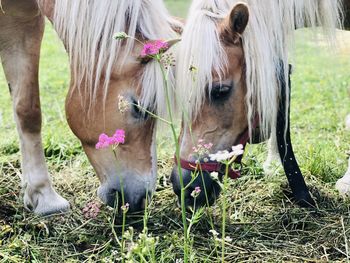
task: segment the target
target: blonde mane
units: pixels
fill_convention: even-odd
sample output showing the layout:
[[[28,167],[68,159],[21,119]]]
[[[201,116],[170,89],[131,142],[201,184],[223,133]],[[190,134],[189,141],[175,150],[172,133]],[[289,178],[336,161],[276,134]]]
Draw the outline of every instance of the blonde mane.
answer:
[[[97,93],[102,87],[105,101],[108,91],[109,81],[114,68],[121,69],[127,58],[132,55],[135,42],[134,38],[141,35],[143,39],[153,40],[160,39],[171,39],[177,36],[173,27],[180,27],[179,23],[172,19],[166,9],[162,0],[59,0],[55,1],[54,25],[56,30],[66,46],[72,67],[72,75],[76,77],[73,83],[73,90],[77,89],[89,102],[89,107],[96,102]],[[156,108],[160,111],[164,109],[163,89],[163,81],[160,81],[161,76],[156,63],[150,62],[145,67],[142,83],[142,98],[145,107]],[[123,31],[132,37],[127,40],[126,44],[112,39],[114,34]]]
[[[192,4],[179,48],[176,80],[180,106],[190,118],[195,118],[199,113],[205,99],[206,93],[205,87],[212,82],[212,74],[222,77],[228,62],[219,38],[218,25],[229,13],[233,6],[239,2],[245,2],[249,6],[250,16],[247,28],[243,34],[242,39],[245,58],[245,68],[247,91],[246,101],[248,108],[248,119],[251,124],[257,113],[260,118],[261,133],[265,137],[276,123],[278,109],[277,104],[280,92],[278,76],[282,70],[286,78],[288,75],[288,67],[281,68],[281,62],[288,66],[288,47],[293,44],[295,28],[306,26],[312,27],[323,26],[329,39],[335,39],[335,26],[340,26],[341,0],[230,0],[194,0]]]

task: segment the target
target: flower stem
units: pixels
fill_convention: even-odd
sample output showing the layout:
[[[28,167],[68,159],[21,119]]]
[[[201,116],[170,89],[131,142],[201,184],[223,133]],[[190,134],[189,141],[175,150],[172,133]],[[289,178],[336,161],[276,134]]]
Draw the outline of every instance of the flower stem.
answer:
[[[125,250],[125,244],[124,235],[125,231],[126,217],[126,212],[122,211],[122,223],[121,246],[122,262],[125,262],[124,252]],[[120,187],[121,191],[122,205],[123,207],[125,205],[124,190],[123,183],[123,179],[121,175],[120,177]],[[114,155],[117,161],[117,156],[116,149],[112,149]]]
[[[210,205],[208,195],[206,187],[206,184],[204,180],[204,176],[203,171],[200,166],[200,170],[199,170],[201,177],[203,183],[205,196],[207,208],[208,207],[209,209]],[[210,225],[212,230],[215,230],[214,223],[211,215],[209,211],[207,209],[207,215],[209,218],[209,223]],[[215,238],[214,237],[215,247],[215,251],[216,255],[218,255],[217,242]]]
[[[132,103],[130,104],[137,107],[146,113],[150,115],[150,116],[160,120],[161,121],[169,125],[171,125],[171,122],[163,118],[161,118],[161,117],[146,109],[140,105],[138,104]]]
[[[166,95],[166,103],[170,121],[170,125],[172,132],[173,137],[175,144],[176,151],[175,152],[175,156],[177,160],[178,163],[180,163],[180,149],[174,123],[172,113],[168,87],[167,76],[161,63],[159,58],[157,58],[157,60],[160,66],[163,77]],[[184,247],[184,262],[187,263],[188,261],[188,242],[187,223],[186,218],[185,195],[185,190],[183,178],[182,170],[180,165],[178,165],[178,171],[181,190],[180,200],[181,204],[182,219],[184,230],[184,240],[185,238]]]
[[[228,179],[227,181],[229,168],[229,163],[226,163],[225,170],[225,174],[223,180],[223,196],[222,215],[222,240],[221,238],[222,245],[221,262],[225,263],[225,238],[226,232],[225,234],[226,220],[226,193],[227,185]]]

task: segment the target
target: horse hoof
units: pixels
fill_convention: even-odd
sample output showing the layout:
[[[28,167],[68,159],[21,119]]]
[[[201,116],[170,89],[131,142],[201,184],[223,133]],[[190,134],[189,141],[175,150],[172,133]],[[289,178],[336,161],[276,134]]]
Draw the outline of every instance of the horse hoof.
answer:
[[[277,161],[272,162],[266,161],[265,161],[263,165],[263,170],[265,175],[270,177],[275,176],[279,173],[281,166]]]
[[[315,202],[308,191],[306,191],[304,192],[298,193],[295,197],[295,201],[298,206],[305,208],[311,208],[316,206],[316,204]]]
[[[68,201],[55,192],[50,186],[49,189],[38,191],[32,191],[27,188],[24,197],[24,205],[26,209],[32,211],[36,214],[40,216],[44,216],[61,213],[66,212],[70,209],[70,205]]]
[[[336,184],[336,188],[339,192],[341,195],[350,196],[350,180],[344,180],[344,178],[342,178],[338,180]]]

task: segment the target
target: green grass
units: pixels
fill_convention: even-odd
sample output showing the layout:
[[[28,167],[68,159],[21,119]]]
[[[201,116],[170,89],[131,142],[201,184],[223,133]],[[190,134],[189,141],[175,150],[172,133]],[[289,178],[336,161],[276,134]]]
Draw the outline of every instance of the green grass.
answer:
[[[167,6],[173,15],[179,17],[184,18],[186,15],[188,10],[191,3],[191,0],[165,0],[165,2]]]
[[[350,201],[340,197],[334,188],[335,181],[345,173],[347,161],[346,151],[350,149],[350,133],[344,130],[345,115],[350,112],[349,94],[350,82],[350,54],[338,56],[324,49],[317,49],[308,31],[299,31],[292,91],[292,136],[297,157],[307,182],[318,205],[318,211],[299,208],[290,201],[285,176],[280,172],[275,176],[267,177],[262,175],[262,164],[266,155],[265,144],[249,147],[245,160],[245,177],[229,183],[229,190],[225,196],[228,201],[227,235],[234,241],[227,245],[226,262],[261,261],[275,262],[286,261],[346,261],[346,247],[350,242]],[[2,92],[0,100],[0,262],[113,262],[118,256],[118,248],[111,227],[113,216],[111,208],[103,206],[97,219],[87,220],[82,215],[82,209],[90,200],[97,200],[96,191],[99,183],[78,142],[65,121],[64,102],[69,80],[67,57],[56,35],[48,24],[45,35],[40,68],[40,79],[43,116],[43,139],[50,172],[57,190],[72,203],[72,211],[65,215],[43,219],[23,210],[22,194],[19,189],[20,179],[18,140],[12,116],[11,102],[5,79],[0,70],[0,88]],[[183,233],[181,226],[181,213],[176,204],[176,198],[169,185],[169,176],[174,148],[162,137],[159,142],[159,178],[158,187],[151,205],[148,226],[149,233],[159,238],[156,248],[157,262],[174,262],[182,257]],[[193,246],[191,253],[192,262],[213,262],[218,258],[214,252],[214,242],[209,231],[208,218],[205,214],[192,230]],[[208,211],[213,217],[218,233],[220,228],[222,199]],[[183,14],[189,1],[167,1],[176,14]],[[132,238],[136,242],[142,227],[142,223],[133,223],[135,233]],[[116,223],[116,232],[120,233],[120,219]],[[129,218],[129,222],[141,221],[139,217]]]

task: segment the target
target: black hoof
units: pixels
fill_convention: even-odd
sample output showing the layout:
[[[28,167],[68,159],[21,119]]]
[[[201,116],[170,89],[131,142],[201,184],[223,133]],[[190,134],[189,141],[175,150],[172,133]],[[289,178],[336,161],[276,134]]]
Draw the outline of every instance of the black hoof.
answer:
[[[315,202],[311,196],[309,192],[310,191],[304,191],[300,193],[297,193],[293,199],[294,199],[295,203],[301,207],[306,208],[311,208],[316,207],[316,203]]]

